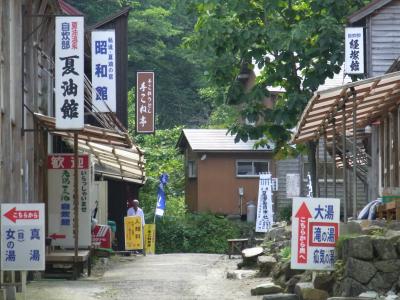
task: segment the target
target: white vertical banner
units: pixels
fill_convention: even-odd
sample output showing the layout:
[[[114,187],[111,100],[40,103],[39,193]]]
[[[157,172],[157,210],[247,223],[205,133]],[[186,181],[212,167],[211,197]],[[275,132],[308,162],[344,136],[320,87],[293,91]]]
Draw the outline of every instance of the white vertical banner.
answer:
[[[363,27],[346,27],[345,30],[345,74],[364,74],[364,46]]]
[[[115,30],[97,30],[92,32],[91,52],[92,54],[92,103],[97,107],[100,112],[110,112],[108,111],[116,112],[116,69],[115,46]]]
[[[297,197],[300,196],[301,191],[300,186],[300,174],[286,174],[286,188],[287,198]]]
[[[84,126],[84,18],[79,16],[56,16],[55,35],[55,103],[56,129],[82,129]]]
[[[273,221],[272,198],[272,177],[270,173],[260,173],[259,178],[258,202],[257,209],[256,232],[267,232],[272,226]]]

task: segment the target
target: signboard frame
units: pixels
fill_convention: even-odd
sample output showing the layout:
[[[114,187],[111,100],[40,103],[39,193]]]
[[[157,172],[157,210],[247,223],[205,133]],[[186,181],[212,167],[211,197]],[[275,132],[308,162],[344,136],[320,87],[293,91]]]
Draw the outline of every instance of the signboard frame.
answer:
[[[156,85],[155,78],[155,71],[138,71],[136,74],[136,123],[135,128],[137,134],[153,134],[155,131],[155,116],[156,104],[155,83]],[[151,113],[146,112],[147,116],[151,116],[150,126],[145,127],[144,129],[140,129],[140,124],[142,117],[145,117],[142,111],[144,107],[139,104],[148,104],[148,100],[147,102],[143,100],[140,87],[140,83],[145,80],[140,81],[141,76],[146,74],[150,75],[152,79],[153,84],[152,85],[152,106],[153,108]],[[146,122],[142,127],[147,123],[147,118],[143,118],[144,122]]]
[[[324,271],[334,270],[334,266],[336,255],[335,245],[339,237],[340,209],[340,199],[334,198],[320,198],[294,197],[292,211],[292,230],[291,253],[291,269],[318,270],[326,270]]]
[[[2,216],[1,221],[1,270],[6,271],[40,271],[45,270],[45,240],[46,236],[45,227],[45,207],[44,203],[1,203],[1,212]],[[18,260],[21,255],[26,258],[21,261]]]

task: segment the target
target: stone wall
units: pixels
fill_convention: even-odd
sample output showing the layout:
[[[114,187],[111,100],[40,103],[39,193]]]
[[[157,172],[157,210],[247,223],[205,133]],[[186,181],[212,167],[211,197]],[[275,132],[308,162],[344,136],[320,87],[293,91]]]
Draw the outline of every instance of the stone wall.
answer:
[[[344,239],[338,246],[338,260],[336,264],[336,274],[337,280],[334,289],[335,296],[357,296],[362,293],[368,291],[375,291],[381,294],[387,293],[389,291],[400,292],[400,283],[399,279],[400,273],[400,235],[396,235],[389,237],[369,235],[363,235],[361,236],[351,237]]]

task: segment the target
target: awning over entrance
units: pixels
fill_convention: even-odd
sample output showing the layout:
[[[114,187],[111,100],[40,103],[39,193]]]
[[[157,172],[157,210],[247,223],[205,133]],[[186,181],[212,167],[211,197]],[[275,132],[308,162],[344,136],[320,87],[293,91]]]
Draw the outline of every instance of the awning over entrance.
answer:
[[[131,148],[123,148],[96,143],[78,139],[78,148],[79,150],[93,155],[93,158],[96,164],[95,171],[96,173],[106,177],[132,182],[140,184],[144,184],[146,179],[144,169],[145,160],[143,154],[140,149],[135,147]],[[73,146],[73,139],[64,139],[69,145]]]
[[[318,139],[325,134],[328,140],[332,139],[334,132],[342,131],[343,122],[346,128],[346,135],[351,134],[353,125],[353,112],[355,115],[355,122],[356,128],[363,128],[396,106],[400,103],[400,72],[396,72],[347,84],[339,87],[317,92],[310,100],[301,117],[298,123],[292,142],[296,144]]]
[[[136,183],[140,184],[144,184],[146,180],[144,168],[145,163],[144,154],[137,146],[134,146],[127,133],[121,133],[111,130],[89,125],[85,125],[84,129],[80,130],[78,134],[78,149],[92,155],[96,165],[95,172],[103,176]],[[55,120],[54,118],[35,113],[35,117],[41,125],[45,127],[53,134],[63,137],[65,142],[73,147],[73,139],[74,131],[64,131],[55,129]]]
[[[78,139],[81,140],[110,145],[122,147],[126,147],[131,148],[133,144],[127,133],[119,131],[98,127],[90,125],[85,125],[83,129],[78,131]],[[60,136],[73,139],[75,131],[61,130],[56,129],[55,124],[55,118],[36,113],[34,113],[34,117],[39,123],[41,125],[46,128],[53,133]]]

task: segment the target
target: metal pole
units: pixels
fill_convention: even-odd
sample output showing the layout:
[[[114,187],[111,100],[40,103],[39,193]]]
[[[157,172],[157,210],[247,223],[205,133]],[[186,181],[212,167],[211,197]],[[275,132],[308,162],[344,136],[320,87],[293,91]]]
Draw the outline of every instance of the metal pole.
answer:
[[[333,148],[332,152],[333,160],[333,168],[332,172],[333,178],[333,194],[335,199],[336,197],[336,125],[335,118],[333,118],[333,142]]]
[[[343,171],[343,197],[344,217],[344,222],[347,223],[347,188],[346,163],[346,113],[345,109],[347,96],[345,96],[344,98],[343,96],[342,115],[342,151]]]
[[[357,135],[356,128],[356,98],[356,94],[354,90],[354,88],[352,88],[353,104],[353,154],[353,217],[356,218],[357,208],[357,138],[356,133]]]
[[[324,193],[326,198],[328,197],[328,193],[327,178],[327,136],[325,131],[324,136],[324,140],[323,138],[324,146]]]
[[[78,174],[78,133],[74,133],[74,268],[73,268],[75,273],[78,260],[78,247],[79,227],[79,205],[78,184],[78,179],[79,181]]]

